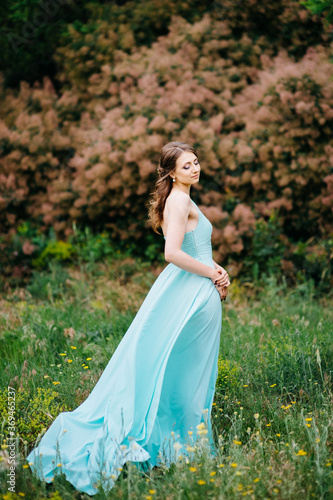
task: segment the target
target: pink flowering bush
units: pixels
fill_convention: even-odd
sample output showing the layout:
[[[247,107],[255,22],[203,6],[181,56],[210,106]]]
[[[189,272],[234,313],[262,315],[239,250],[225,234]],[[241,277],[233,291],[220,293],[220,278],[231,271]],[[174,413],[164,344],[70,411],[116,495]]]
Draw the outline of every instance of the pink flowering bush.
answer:
[[[225,181],[229,196],[250,204],[255,211],[257,217],[268,217],[276,208],[283,223],[283,233],[295,241],[309,238],[313,236],[325,237],[333,232],[331,184],[332,158],[332,149],[330,145],[330,131],[333,124],[333,85],[332,81],[333,67],[327,58],[326,51],[311,49],[298,64],[291,63],[286,56],[282,54],[274,60],[274,65],[260,71],[258,82],[244,90],[235,100],[235,106],[229,109],[230,122],[234,122],[234,127],[239,129],[239,117],[242,116],[242,130],[233,133],[234,145],[227,137],[223,155],[226,176]]]
[[[333,114],[333,95],[331,49],[322,37],[323,45],[309,48],[297,61],[285,52],[273,50],[268,36],[248,37],[245,27],[255,28],[249,11],[244,10],[238,34],[236,21],[230,10],[231,2],[224,4],[227,14],[222,20],[220,9],[192,24],[179,16],[173,16],[168,33],[148,46],[135,45],[135,33],[128,29],[109,30],[107,22],[101,22],[93,33],[83,34],[72,28],[70,41],[58,49],[59,80],[64,84],[59,96],[48,79],[31,87],[22,82],[19,93],[2,88],[4,117],[0,122],[0,143],[3,154],[0,163],[0,221],[4,228],[5,240],[0,245],[6,246],[20,223],[29,218],[44,231],[51,226],[60,238],[71,236],[73,222],[83,227],[88,224],[96,231],[107,229],[116,245],[128,244],[141,255],[150,243],[161,249],[147,222],[147,202],[154,185],[159,151],[165,143],[175,139],[191,143],[197,148],[202,167],[202,175],[193,195],[202,210],[212,222],[215,259],[230,267],[233,276],[250,271],[255,261],[260,261],[258,241],[266,245],[268,237],[278,240],[278,260],[289,275],[295,275],[294,263],[298,240],[308,241],[311,236],[322,240],[332,234],[333,182],[332,178],[333,156],[330,142]],[[295,46],[311,22],[309,15],[292,1],[285,0],[280,18],[294,27]],[[277,3],[260,9],[272,23]],[[274,213],[281,225],[267,231],[266,226]],[[27,258],[33,253],[28,242],[24,242]],[[296,12],[300,13],[301,23],[294,26]]]

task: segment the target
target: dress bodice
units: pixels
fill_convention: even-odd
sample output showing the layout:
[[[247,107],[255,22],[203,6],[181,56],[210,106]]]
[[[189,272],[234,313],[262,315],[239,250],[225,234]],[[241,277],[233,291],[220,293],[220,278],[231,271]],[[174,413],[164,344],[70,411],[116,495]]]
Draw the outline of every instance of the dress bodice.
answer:
[[[185,233],[181,249],[186,253],[196,259],[209,265],[213,265],[212,256],[212,251],[211,236],[213,227],[210,221],[205,216],[193,200],[190,201],[194,204],[199,213],[199,217],[197,225],[193,230]],[[165,235],[163,239],[166,239]]]

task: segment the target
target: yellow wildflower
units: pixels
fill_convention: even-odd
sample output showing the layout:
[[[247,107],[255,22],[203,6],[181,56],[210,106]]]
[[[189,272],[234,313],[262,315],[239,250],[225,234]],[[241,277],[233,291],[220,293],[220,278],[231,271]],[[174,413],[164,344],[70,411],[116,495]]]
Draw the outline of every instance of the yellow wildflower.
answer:
[[[209,475],[214,476],[216,473],[216,471],[213,471],[209,473],[211,474]]]
[[[233,462],[230,464],[232,468],[233,466],[234,468],[237,467],[237,463]]]
[[[198,432],[199,435],[206,434],[208,433],[208,429],[199,429]]]
[[[307,452],[301,449],[297,452],[297,454],[295,455],[302,456],[307,455]]]
[[[206,481],[201,479],[199,479],[198,482],[199,485],[203,485],[206,484]]]
[[[259,481],[261,479],[259,478],[255,478],[253,482],[255,483]]]
[[[195,472],[197,470],[196,467],[191,467],[188,469],[192,472]]]
[[[186,449],[188,452],[194,452],[195,450],[195,448],[191,446],[187,446]]]
[[[69,346],[73,349],[77,349],[77,347],[73,346]]]
[[[306,418],[305,421],[309,421],[308,422],[312,421],[312,418]]]
[[[68,363],[71,363],[73,360],[72,359],[68,359]]]

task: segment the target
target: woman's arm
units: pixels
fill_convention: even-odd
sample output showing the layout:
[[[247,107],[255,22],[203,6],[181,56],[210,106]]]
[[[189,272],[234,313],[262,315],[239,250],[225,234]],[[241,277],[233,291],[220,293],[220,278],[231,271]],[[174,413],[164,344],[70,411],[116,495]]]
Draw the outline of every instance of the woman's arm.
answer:
[[[195,259],[186,253],[179,249],[180,250],[174,250],[172,254],[168,254],[168,256],[165,256],[166,261],[174,264],[184,270],[196,274],[212,279],[214,281],[220,277],[220,274],[213,268]]]
[[[184,270],[196,274],[212,279],[214,281],[221,277],[220,273],[215,269],[193,258],[185,252],[180,249],[183,241],[188,218],[191,208],[191,201],[189,196],[185,193],[179,192],[170,200],[169,215],[165,245],[165,260],[174,264]]]

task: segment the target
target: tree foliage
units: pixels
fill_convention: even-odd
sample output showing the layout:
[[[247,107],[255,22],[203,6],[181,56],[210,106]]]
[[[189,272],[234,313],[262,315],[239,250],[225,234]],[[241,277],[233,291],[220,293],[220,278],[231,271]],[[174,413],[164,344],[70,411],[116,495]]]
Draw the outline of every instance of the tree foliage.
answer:
[[[333,5],[331,1],[332,0],[305,0],[301,2],[301,4],[306,6],[313,14],[318,15],[322,15],[325,17],[326,21],[329,25],[333,23]]]
[[[226,1],[194,22],[175,14],[168,25],[168,33],[160,36],[148,46],[142,45],[135,27],[141,19],[145,31],[152,21],[152,15],[145,20],[143,7],[139,4],[125,19],[120,15],[109,20],[100,18],[107,8],[119,13],[124,6],[92,6],[90,19],[84,24],[69,25],[67,34],[53,56],[58,68],[57,79],[62,88],[57,91],[49,77],[32,86],[22,81],[18,91],[1,86],[3,119],[0,123],[0,221],[8,238],[28,219],[45,231],[52,226],[60,238],[70,236],[73,222],[81,227],[90,226],[96,231],[108,230],[114,242],[130,245],[139,253],[146,248],[161,248],[162,243],[153,236],[147,222],[147,201],[155,183],[158,154],[163,144],[176,138],[192,144],[197,148],[202,165],[202,175],[194,197],[214,226],[213,241],[216,260],[228,261],[235,275],[249,270],[255,259],[265,265],[265,258],[260,259],[259,242],[270,247],[270,261],[275,270],[279,260],[285,271],[293,275],[299,241],[315,249],[317,240],[329,239],[333,231],[332,215],[333,199],[333,154],[330,140],[333,123],[333,69],[328,35],[318,19],[312,19],[311,13],[292,0],[277,0],[266,6],[260,6],[258,16],[253,17],[253,0],[236,3]],[[151,1],[158,13],[153,24],[170,15],[163,2]],[[275,45],[269,30],[264,36],[258,29],[265,22],[277,30]],[[309,35],[308,30],[311,22],[322,28]],[[329,246],[321,250],[325,263],[330,253]],[[25,249],[35,258],[27,242]],[[269,238],[277,241],[267,245]]]

